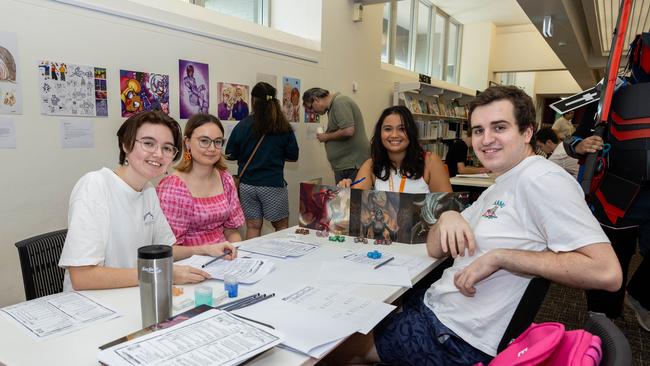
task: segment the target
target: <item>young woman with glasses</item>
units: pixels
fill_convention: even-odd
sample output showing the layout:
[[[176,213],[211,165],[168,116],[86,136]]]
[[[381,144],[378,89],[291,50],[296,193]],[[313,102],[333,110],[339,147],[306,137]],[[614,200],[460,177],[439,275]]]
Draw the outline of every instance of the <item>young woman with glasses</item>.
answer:
[[[276,89],[268,83],[260,82],[251,89],[253,113],[237,124],[233,130],[226,148],[226,154],[229,160],[237,160],[240,179],[239,189],[242,206],[246,219],[247,239],[259,236],[264,218],[270,221],[276,230],[287,228],[289,214],[287,185],[283,173],[285,161],[297,161],[299,154],[299,150],[294,132],[283,113],[276,95]]]
[[[188,120],[184,132],[184,151],[182,161],[175,167],[176,171],[163,179],[156,188],[163,211],[180,245],[189,246],[198,246],[216,243],[242,241],[238,229],[244,222],[244,217],[239,201],[233,178],[228,172],[222,156],[222,151],[225,143],[223,126],[217,117],[209,114],[196,114]]]
[[[71,194],[68,218],[68,232],[59,263],[66,271],[64,282],[64,291],[126,287],[138,285],[137,262],[137,248],[147,245],[173,245],[177,241],[162,211],[154,188],[150,181],[164,175],[172,161],[176,160],[181,143],[180,127],[174,119],[159,111],[149,111],[133,115],[124,122],[118,131],[119,166],[113,170],[105,168],[85,174],[76,184]],[[226,250],[230,251],[229,259],[236,257],[236,250],[231,244],[221,244],[195,249],[174,245],[173,249],[174,260],[179,260],[195,254],[218,256]],[[175,265],[173,274],[174,284],[195,283],[210,278],[209,274],[197,268]]]

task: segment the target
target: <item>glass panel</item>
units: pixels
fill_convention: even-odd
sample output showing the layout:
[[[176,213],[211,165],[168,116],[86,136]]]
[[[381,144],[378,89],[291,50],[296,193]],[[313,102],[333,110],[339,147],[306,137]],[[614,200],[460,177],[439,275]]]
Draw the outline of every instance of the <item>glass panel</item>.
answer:
[[[390,35],[389,32],[390,7],[390,3],[386,3],[384,6],[383,18],[382,33],[382,46],[381,61],[385,63],[389,62],[388,58],[389,40]]]
[[[433,39],[434,37],[433,48],[433,52],[432,73],[431,77],[441,80],[442,76],[445,48],[445,30],[446,18],[436,12],[435,16],[434,27]]]
[[[409,48],[410,40],[411,18],[411,7],[412,1],[408,0],[406,1],[399,1],[397,4],[397,23],[396,42],[394,50],[395,54],[395,65],[404,68],[409,68]]]
[[[449,82],[456,83],[458,76],[458,60],[459,46],[460,40],[459,38],[460,26],[450,21],[449,26],[449,31],[448,50],[446,66],[446,75],[445,80]]]
[[[205,0],[205,8],[217,11],[224,14],[236,17],[256,23],[262,24],[262,18],[260,2],[262,0]]]
[[[429,53],[431,29],[430,23],[431,17],[431,7],[419,1],[417,28],[415,46],[415,71],[419,73],[429,75]]]

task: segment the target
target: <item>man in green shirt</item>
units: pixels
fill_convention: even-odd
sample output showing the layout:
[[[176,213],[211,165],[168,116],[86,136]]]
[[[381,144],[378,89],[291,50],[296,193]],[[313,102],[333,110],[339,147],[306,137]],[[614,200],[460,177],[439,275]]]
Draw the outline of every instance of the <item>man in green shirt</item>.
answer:
[[[369,145],[361,112],[357,104],[350,98],[339,93],[331,93],[327,90],[318,87],[306,90],[303,95],[303,104],[306,110],[310,109],[321,115],[328,113],[328,124],[326,132],[316,134],[319,141],[325,143],[326,153],[335,175],[336,182],[346,178],[354,180],[359,167],[369,158]]]

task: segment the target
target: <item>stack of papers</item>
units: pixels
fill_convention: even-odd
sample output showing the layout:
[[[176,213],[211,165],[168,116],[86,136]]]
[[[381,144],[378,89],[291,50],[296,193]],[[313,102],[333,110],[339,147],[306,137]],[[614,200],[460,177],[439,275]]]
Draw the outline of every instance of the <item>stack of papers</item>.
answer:
[[[31,300],[6,307],[0,310],[7,318],[15,322],[32,336],[38,339],[43,339],[62,334],[68,333],[94,324],[99,321],[105,321],[119,316],[117,312],[77,292],[64,292]]]
[[[273,262],[263,259],[241,258],[237,258],[233,260],[218,260],[202,268],[203,265],[211,261],[214,257],[197,255],[191,257],[174,263],[177,264],[186,265],[201,269],[209,273],[213,279],[223,280],[226,274],[231,274],[237,277],[239,283],[246,284],[251,284],[260,280],[270,273],[274,267]]]
[[[282,258],[293,257],[300,257],[320,247],[319,245],[295,239],[271,239],[269,240],[257,240],[243,243],[237,248],[240,250],[269,256]]]
[[[280,334],[271,329],[241,320],[226,312],[212,309],[181,322],[169,328],[145,335],[100,351],[97,359],[104,364],[115,366],[124,365],[221,365],[236,365],[280,343],[282,339]]]
[[[380,285],[388,285],[412,288],[411,278],[408,267],[401,265],[393,265],[394,255],[384,252],[379,260],[387,264],[380,266],[372,259],[367,257],[368,251],[357,251],[359,252],[349,253],[336,260],[324,261],[321,265],[318,280],[346,282]]]

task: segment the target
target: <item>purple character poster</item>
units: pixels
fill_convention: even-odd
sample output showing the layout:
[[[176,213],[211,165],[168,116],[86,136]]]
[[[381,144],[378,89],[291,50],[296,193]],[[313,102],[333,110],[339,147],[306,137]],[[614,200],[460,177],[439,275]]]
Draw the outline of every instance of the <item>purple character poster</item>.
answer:
[[[189,119],[193,114],[200,113],[208,113],[209,109],[209,68],[208,64],[184,60],[179,60],[179,93],[180,119]]]

